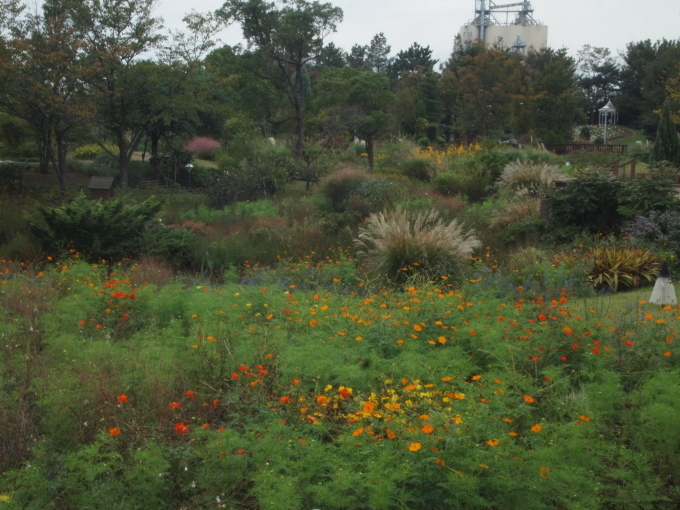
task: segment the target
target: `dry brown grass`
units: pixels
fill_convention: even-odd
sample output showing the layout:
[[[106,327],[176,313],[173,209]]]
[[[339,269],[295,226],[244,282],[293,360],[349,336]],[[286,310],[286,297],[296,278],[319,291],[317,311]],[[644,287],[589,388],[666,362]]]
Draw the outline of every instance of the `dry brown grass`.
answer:
[[[40,418],[35,405],[36,398],[33,386],[33,378],[43,372],[41,353],[44,347],[40,318],[42,314],[48,311],[55,292],[48,282],[27,282],[23,284],[12,282],[4,286],[0,295],[0,317],[5,324],[4,332],[0,336],[0,378],[3,382],[3,390],[0,399],[0,471],[19,466],[28,455],[36,440]]]
[[[134,277],[136,282],[140,283],[147,283],[155,285],[159,287],[165,286],[173,281],[175,275],[171,264],[165,261],[154,259],[143,259],[134,267]]]
[[[540,217],[540,200],[536,198],[526,198],[508,204],[506,208],[498,213],[493,220],[490,227],[495,230],[501,229],[518,223],[525,220],[534,219]]]

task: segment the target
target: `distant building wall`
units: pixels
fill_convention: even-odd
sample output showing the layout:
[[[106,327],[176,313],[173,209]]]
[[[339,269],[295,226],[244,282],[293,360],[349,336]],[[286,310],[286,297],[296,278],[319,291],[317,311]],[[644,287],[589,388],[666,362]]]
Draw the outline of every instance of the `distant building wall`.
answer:
[[[547,47],[548,43],[548,27],[544,25],[510,25],[506,26],[493,25],[485,27],[485,40],[488,47],[497,44],[502,48],[512,48],[519,35],[527,50],[532,47],[536,50]],[[461,26],[460,35],[464,44],[468,44],[479,38],[479,27],[472,25]]]

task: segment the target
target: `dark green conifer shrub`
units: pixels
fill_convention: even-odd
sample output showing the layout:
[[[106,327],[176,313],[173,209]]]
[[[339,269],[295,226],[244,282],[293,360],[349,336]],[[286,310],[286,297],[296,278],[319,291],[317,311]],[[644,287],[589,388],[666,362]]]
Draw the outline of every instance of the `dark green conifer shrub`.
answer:
[[[30,225],[31,230],[47,253],[62,253],[69,250],[74,250],[90,261],[115,261],[138,254],[141,248],[140,241],[145,226],[160,209],[161,203],[151,198],[139,204],[128,203],[124,198],[110,201],[91,201],[82,192],[74,201],[54,208],[47,208],[38,204],[37,209],[41,216],[42,221],[32,221]]]

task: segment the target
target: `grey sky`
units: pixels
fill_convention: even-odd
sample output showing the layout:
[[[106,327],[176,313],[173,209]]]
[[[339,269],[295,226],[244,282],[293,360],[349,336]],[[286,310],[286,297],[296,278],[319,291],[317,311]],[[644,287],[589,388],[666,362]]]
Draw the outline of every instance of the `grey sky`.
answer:
[[[549,27],[548,44],[554,48],[567,47],[572,55],[585,44],[608,47],[615,54],[620,50],[624,50],[627,43],[647,39],[680,39],[680,2],[676,0],[532,0],[535,18]],[[334,0],[332,4],[344,10],[344,20],[329,40],[348,51],[353,44],[368,44],[375,33],[384,32],[393,54],[406,49],[414,42],[432,48],[434,57],[444,62],[451,53],[454,37],[464,23],[473,17],[475,0]],[[197,6],[182,0],[160,0],[156,13],[165,19],[166,27],[180,29],[182,16],[193,7],[199,11],[213,10],[223,5],[223,0],[205,0]],[[236,25],[226,30],[221,37],[222,43],[232,45],[241,41],[240,27]],[[511,0],[496,0],[497,4],[511,3]]]

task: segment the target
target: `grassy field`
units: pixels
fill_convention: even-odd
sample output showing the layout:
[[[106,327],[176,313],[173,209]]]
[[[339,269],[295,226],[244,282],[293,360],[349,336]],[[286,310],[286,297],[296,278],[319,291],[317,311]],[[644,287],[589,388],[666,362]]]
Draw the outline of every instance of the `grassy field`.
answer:
[[[23,273],[16,265],[4,268],[2,335],[17,342],[3,351],[6,391],[3,396],[4,464],[0,495],[10,508],[211,508],[327,508],[675,508],[677,432],[673,432],[680,379],[674,346],[678,308],[643,304],[651,289],[613,295],[575,296],[556,279],[541,286],[513,284],[478,264],[470,281],[374,292],[356,279],[339,253],[324,264],[282,263],[276,270],[249,270],[235,276],[234,283],[217,286],[193,277],[158,286],[148,282],[136,267],[107,269],[74,261],[51,265],[38,274]]]

